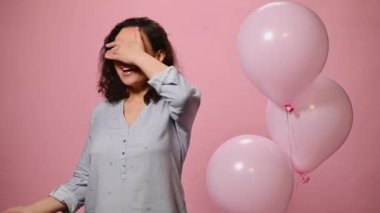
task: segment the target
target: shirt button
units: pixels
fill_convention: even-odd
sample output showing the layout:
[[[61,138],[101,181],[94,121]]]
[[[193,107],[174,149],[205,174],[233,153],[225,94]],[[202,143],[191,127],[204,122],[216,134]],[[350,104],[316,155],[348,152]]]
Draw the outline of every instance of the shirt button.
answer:
[[[126,141],[124,138],[123,142],[125,143]]]
[[[126,152],[122,152],[122,155],[126,154],[124,153]]]

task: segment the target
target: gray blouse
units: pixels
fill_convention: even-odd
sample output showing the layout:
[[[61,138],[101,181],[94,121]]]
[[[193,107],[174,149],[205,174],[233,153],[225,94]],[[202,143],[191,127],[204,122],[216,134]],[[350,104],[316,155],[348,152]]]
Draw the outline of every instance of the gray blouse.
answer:
[[[147,81],[158,93],[162,97],[157,103],[151,102],[147,104],[133,125],[128,127],[123,114],[123,100],[113,105],[106,101],[99,104],[94,110],[91,117],[91,125],[88,140],[73,176],[70,180],[53,191],[50,196],[66,204],[69,212],[74,212],[85,204],[85,213],[143,213],[147,212],[162,213],[187,213],[181,181],[182,168],[189,145],[191,131],[193,122],[200,104],[200,91],[190,86],[176,68],[172,66]]]

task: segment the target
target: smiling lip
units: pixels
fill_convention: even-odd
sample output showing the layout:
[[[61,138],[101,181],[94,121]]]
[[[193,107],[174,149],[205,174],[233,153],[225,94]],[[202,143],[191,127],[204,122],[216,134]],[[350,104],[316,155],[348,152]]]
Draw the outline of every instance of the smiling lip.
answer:
[[[132,67],[128,66],[121,66],[120,68],[122,71],[122,75],[124,76],[128,76],[135,72],[138,72],[139,70],[138,68],[133,66],[134,67],[130,66]]]
[[[132,72],[133,70],[129,67],[121,67],[120,69],[125,73]]]

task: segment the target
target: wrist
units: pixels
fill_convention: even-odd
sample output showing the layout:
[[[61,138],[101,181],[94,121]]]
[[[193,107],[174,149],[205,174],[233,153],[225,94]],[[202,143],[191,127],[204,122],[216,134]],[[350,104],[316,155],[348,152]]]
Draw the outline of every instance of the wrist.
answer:
[[[143,51],[142,51],[140,52],[139,53],[134,55],[133,60],[133,64],[135,64],[135,65],[140,67],[144,65],[147,60],[149,60],[150,57],[153,57],[147,53]]]

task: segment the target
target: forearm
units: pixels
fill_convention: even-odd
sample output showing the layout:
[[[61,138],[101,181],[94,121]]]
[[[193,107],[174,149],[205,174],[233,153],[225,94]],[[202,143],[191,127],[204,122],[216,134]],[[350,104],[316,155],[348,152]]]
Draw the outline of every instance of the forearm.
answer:
[[[168,66],[164,64],[160,61],[152,56],[144,52],[144,53],[138,55],[135,59],[135,64],[143,71],[146,76],[150,79],[154,76],[158,74],[162,71],[166,69]]]
[[[60,211],[64,211],[66,209],[66,205],[65,205],[54,198],[52,197],[47,197],[47,198],[40,200],[26,207],[33,213],[52,213]]]

